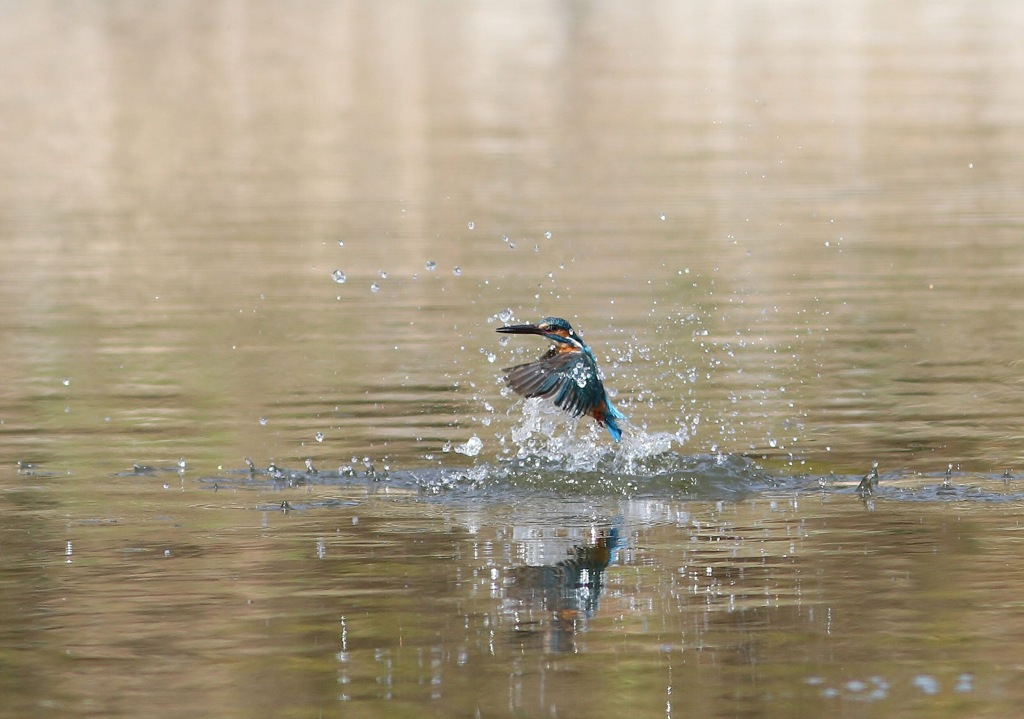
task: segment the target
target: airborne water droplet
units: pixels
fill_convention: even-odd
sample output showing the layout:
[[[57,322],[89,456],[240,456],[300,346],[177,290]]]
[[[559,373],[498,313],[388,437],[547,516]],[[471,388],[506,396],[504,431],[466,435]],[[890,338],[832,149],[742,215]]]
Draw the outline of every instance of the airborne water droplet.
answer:
[[[436,268],[436,262],[435,262],[431,260],[426,262],[425,267],[426,271],[434,271]]]
[[[331,276],[335,282],[340,284],[345,283],[346,279],[347,279],[345,274],[342,270],[338,269],[333,272]]]
[[[379,292],[380,288],[379,284],[375,282],[372,282],[370,286],[370,290],[374,293]]]
[[[476,456],[481,450],[483,446],[483,442],[478,436],[474,435],[464,444],[455,447],[455,452],[470,456]]]
[[[461,276],[462,272],[461,267],[459,266],[454,266],[453,269],[453,274],[456,276]]]
[[[323,442],[324,438],[324,437],[323,433],[318,431],[315,435],[315,440],[319,443]]]

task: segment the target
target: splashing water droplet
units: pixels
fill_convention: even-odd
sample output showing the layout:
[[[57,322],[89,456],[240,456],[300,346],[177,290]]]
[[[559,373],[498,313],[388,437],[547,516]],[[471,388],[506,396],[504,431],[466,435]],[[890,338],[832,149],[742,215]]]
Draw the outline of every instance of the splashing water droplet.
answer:
[[[425,265],[425,269],[428,271],[434,271],[436,268],[436,262],[432,261],[427,261]]]
[[[324,437],[323,433],[318,431],[314,436],[315,440],[319,443],[323,442],[324,438]]]
[[[503,322],[507,322],[511,320],[514,315],[513,311],[509,308],[505,308],[498,313],[498,318]]]
[[[547,231],[544,233],[544,237],[547,239],[551,239],[552,237],[552,233],[551,231]]]
[[[262,426],[266,426],[268,421],[266,417],[260,417],[259,420],[259,424]]]
[[[338,243],[339,247],[344,247],[344,243],[345,244],[343,240],[339,240]]]
[[[373,282],[370,286],[370,291],[374,293],[375,293],[379,292],[380,288],[379,284],[375,282]]]
[[[66,378],[62,380],[63,387],[64,386],[70,386],[71,380]]]
[[[386,279],[388,275],[386,271],[384,270],[379,270],[378,274],[381,279]]]
[[[342,270],[338,269],[332,273],[331,277],[335,282],[340,284],[345,283],[347,278],[345,273]]]
[[[475,227],[475,222],[471,221],[469,221],[467,226],[469,230],[473,230]]]
[[[929,695],[934,695],[940,692],[940,684],[933,676],[921,674],[913,678],[913,685],[923,693]]]
[[[662,212],[659,216],[659,218],[661,221],[665,221],[666,219],[666,215],[663,213]]]
[[[453,275],[457,276],[461,276],[462,272],[461,267],[459,266],[454,266],[453,269]]]
[[[478,455],[483,447],[483,441],[478,436],[474,435],[464,444],[455,447],[456,452],[472,457]]]

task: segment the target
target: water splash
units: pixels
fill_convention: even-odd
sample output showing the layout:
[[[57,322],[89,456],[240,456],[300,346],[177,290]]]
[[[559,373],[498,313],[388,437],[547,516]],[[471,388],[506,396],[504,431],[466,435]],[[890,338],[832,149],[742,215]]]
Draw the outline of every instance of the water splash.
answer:
[[[272,486],[276,489],[307,487],[311,485],[364,485],[370,494],[383,488],[452,500],[495,497],[505,501],[518,496],[592,497],[621,497],[629,499],[690,499],[728,501],[765,494],[774,499],[781,490],[788,501],[823,493],[854,494],[858,477],[829,476],[824,484],[818,477],[775,475],[744,455],[718,453],[687,455],[671,449],[634,458],[628,467],[621,466],[621,450],[598,452],[592,466],[572,469],[567,461],[515,457],[491,460],[478,457],[468,466],[459,467],[447,462],[428,467],[393,469],[382,459],[380,465],[369,457],[356,458],[336,471],[316,469],[309,460],[304,470],[287,469],[271,463],[266,469],[257,468],[251,460],[245,459],[246,469],[221,471],[216,475],[197,479],[214,491],[231,486]],[[958,502],[1024,502],[1024,487],[1008,486],[999,474],[958,476],[957,492],[942,491],[940,471],[927,476],[914,472],[899,476],[890,475],[890,480],[878,495],[889,501]],[[333,498],[320,501],[290,501],[289,510],[345,504]],[[136,468],[119,476],[168,471],[176,468]],[[453,451],[477,444],[471,439]]]
[[[684,426],[674,432],[648,432],[625,421],[623,439],[618,443],[610,442],[606,430],[587,417],[574,418],[542,399],[528,399],[514,404],[508,411],[510,415],[519,414],[519,420],[506,435],[499,435],[498,439],[503,449],[502,458],[513,462],[522,467],[547,467],[567,473],[605,471],[626,475],[635,475],[641,465],[651,459],[672,452],[673,448],[685,445],[690,435]]]
[[[459,445],[454,448],[454,451],[458,453],[473,457],[477,456],[481,451],[484,445],[483,441],[478,436],[474,435],[468,439],[466,443]]]
[[[255,486],[270,484],[277,488],[317,485],[345,485],[365,483],[371,492],[385,486],[394,491],[413,491],[426,496],[456,499],[463,496],[508,498],[521,495],[532,497],[546,495],[563,497],[608,496],[635,498],[731,500],[776,488],[783,481],[770,476],[750,460],[739,455],[704,455],[686,456],[673,451],[648,458],[635,466],[633,473],[614,471],[614,457],[605,455],[590,471],[569,471],[560,464],[535,465],[516,461],[478,462],[465,467],[446,466],[391,470],[387,465],[381,471],[367,458],[334,471],[318,470],[308,465],[304,471],[277,467],[236,471],[199,479],[215,489],[236,485]],[[304,503],[292,503],[292,510],[315,505]],[[472,439],[456,448],[456,452],[473,443]]]
[[[510,308],[505,308],[501,310],[494,316],[490,319],[496,319],[503,323],[511,322],[514,319],[515,315],[514,311]]]

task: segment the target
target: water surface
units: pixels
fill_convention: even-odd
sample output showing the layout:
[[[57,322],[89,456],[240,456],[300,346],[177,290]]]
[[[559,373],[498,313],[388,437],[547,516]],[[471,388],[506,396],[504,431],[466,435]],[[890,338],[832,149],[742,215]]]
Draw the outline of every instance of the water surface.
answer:
[[[1018,522],[1024,493],[1022,334],[1024,327],[1024,82],[1024,13],[1010,0],[825,4],[797,2],[672,3],[368,3],[0,3],[0,307],[0,549],[0,648],[5,716],[574,716],[632,712],[645,716],[1004,716],[1020,705]],[[564,315],[593,346],[629,428],[618,446],[601,429],[503,393],[501,368],[540,355],[543,342],[495,334],[498,325]],[[872,497],[855,490],[875,461],[881,478]]]

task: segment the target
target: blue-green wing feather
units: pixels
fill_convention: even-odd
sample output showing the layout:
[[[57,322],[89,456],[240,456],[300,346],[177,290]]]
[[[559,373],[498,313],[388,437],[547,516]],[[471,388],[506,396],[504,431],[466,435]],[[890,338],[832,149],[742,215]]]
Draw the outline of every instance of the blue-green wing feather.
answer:
[[[556,352],[550,351],[537,361],[508,368],[506,382],[516,393],[529,398],[537,397],[552,398],[555,405],[575,416],[586,414],[606,403],[606,394],[598,374],[595,359],[588,352]]]

